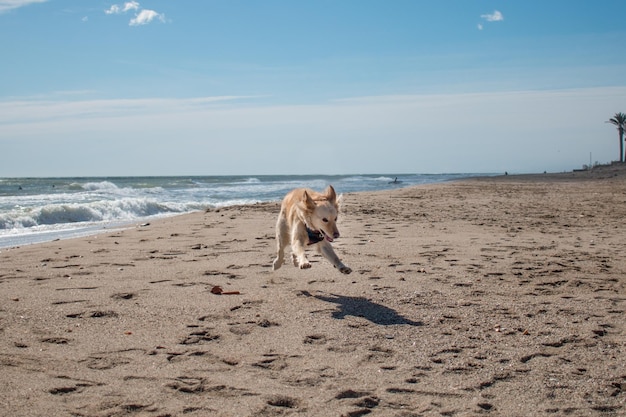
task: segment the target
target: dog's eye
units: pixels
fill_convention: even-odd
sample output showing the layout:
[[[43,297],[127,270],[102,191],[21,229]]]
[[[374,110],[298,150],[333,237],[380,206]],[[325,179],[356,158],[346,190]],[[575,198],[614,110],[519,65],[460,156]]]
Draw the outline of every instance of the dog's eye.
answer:
[[[336,222],[338,218],[336,216],[335,221]]]
[[[326,223],[328,222],[328,219],[327,218],[323,218],[322,221]]]

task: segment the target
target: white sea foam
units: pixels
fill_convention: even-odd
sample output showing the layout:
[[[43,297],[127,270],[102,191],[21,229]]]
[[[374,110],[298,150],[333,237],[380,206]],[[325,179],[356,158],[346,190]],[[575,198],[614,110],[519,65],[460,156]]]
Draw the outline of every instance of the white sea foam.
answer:
[[[81,188],[88,191],[101,191],[101,190],[110,192],[120,190],[114,183],[107,181],[102,181],[100,182],[88,182],[82,185]]]
[[[39,207],[26,208],[22,207],[9,211],[0,214],[0,230],[27,228],[35,226],[92,222],[130,220],[162,214],[181,212],[186,211],[188,205],[175,203],[169,205],[155,200],[140,198],[125,198],[117,200],[103,200],[84,203],[50,204]]]

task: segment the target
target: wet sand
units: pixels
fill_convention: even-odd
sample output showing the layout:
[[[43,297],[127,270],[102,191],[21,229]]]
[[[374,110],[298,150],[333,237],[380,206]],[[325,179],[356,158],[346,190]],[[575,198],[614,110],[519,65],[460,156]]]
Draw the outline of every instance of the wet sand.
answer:
[[[0,250],[0,416],[366,416],[619,416],[626,412],[626,171],[615,167],[593,172],[484,178],[381,192],[345,194],[339,225],[342,236],[333,247],[354,273],[344,276],[317,255],[309,257],[314,267],[302,271],[289,264],[274,272],[270,267],[275,254],[274,226],[279,207],[277,203],[237,207],[176,217],[89,237]],[[233,294],[213,294],[215,286]]]

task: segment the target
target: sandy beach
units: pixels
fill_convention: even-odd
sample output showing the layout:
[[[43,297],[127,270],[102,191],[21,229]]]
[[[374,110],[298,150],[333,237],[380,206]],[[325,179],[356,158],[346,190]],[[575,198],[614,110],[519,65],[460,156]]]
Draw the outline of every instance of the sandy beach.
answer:
[[[355,272],[343,276],[318,255],[309,257],[314,267],[302,271],[289,264],[274,272],[271,267],[275,252],[274,226],[280,205],[268,203],[184,215],[88,237],[0,250],[0,416],[366,416],[626,416],[626,170],[610,167],[590,172],[484,178],[380,192],[345,194],[339,228],[343,236],[333,244],[337,253]]]

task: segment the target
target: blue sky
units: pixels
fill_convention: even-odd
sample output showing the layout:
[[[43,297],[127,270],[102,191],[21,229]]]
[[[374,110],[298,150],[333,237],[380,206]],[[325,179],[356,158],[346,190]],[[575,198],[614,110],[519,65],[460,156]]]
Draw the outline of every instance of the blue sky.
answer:
[[[492,172],[558,172],[580,167],[590,161],[604,163],[620,158],[616,127],[604,122],[618,112],[626,112],[626,23],[626,3],[622,0],[585,1],[541,0],[511,1],[424,0],[198,1],[0,0],[0,125],[0,176],[200,175]]]

